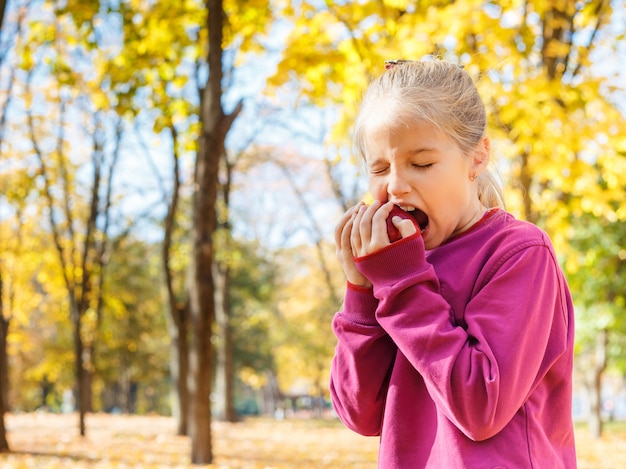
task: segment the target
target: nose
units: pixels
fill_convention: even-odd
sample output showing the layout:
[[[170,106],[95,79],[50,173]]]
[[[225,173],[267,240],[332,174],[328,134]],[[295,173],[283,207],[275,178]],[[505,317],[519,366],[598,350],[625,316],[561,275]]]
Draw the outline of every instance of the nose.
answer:
[[[397,169],[392,169],[389,174],[387,189],[389,196],[398,197],[405,194],[409,192],[411,188],[407,181]]]

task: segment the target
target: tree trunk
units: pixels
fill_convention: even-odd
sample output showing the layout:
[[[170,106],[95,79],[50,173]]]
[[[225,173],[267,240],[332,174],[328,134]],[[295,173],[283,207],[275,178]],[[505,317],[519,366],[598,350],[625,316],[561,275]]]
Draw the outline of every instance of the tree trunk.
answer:
[[[5,414],[8,410],[8,368],[7,345],[7,340],[9,321],[4,317],[3,300],[3,292],[2,273],[0,270],[0,452],[5,452],[9,451],[9,446],[6,437],[6,431],[4,418]]]
[[[175,410],[175,415],[177,422],[177,435],[183,436],[188,434],[189,402],[189,394],[187,382],[187,377],[189,373],[189,353],[188,332],[189,330],[188,321],[189,314],[187,305],[177,305],[171,313],[173,319],[170,328],[171,350],[170,369],[176,401]]]
[[[234,120],[242,109],[241,101],[230,115],[226,115],[222,108],[222,51],[224,11],[221,0],[205,0],[208,13],[208,60],[209,74],[206,85],[200,89],[200,114],[201,130],[196,158],[193,204],[192,252],[189,273],[189,294],[192,335],[190,358],[190,408],[189,427],[191,439],[191,458],[193,464],[208,464],[212,462],[211,423],[211,409],[210,400],[212,387],[213,367],[212,329],[215,319],[215,290],[212,269],[214,258],[212,237],[217,225],[216,204],[219,161],[224,157],[226,136]]]
[[[164,224],[164,238],[162,246],[162,260],[163,270],[165,274],[164,285],[165,296],[169,311],[169,333],[171,341],[171,349],[170,370],[176,402],[174,413],[177,421],[177,435],[188,435],[189,395],[187,385],[187,378],[189,371],[189,346],[188,342],[189,322],[189,308],[187,302],[179,302],[174,286],[174,274],[170,265],[170,256],[181,185],[177,131],[172,123],[169,127],[172,136],[173,148],[173,188]]]
[[[238,418],[234,404],[234,350],[230,297],[230,288],[231,270],[228,265],[216,266],[215,272],[218,287],[216,293],[216,316],[219,334],[217,357],[216,382],[216,409],[217,417],[228,422],[236,422]]]
[[[86,430],[85,419],[88,399],[86,385],[86,371],[84,365],[84,347],[80,327],[81,325],[80,314],[74,300],[70,297],[73,330],[75,357],[76,394],[76,400],[79,417],[79,433],[82,437],[86,435]]]
[[[225,387],[225,419],[229,422],[237,422],[237,415],[234,404],[234,382],[235,378],[234,361],[234,348],[232,324],[232,314],[230,298],[231,286],[231,270],[229,266],[226,266],[223,276],[223,296],[224,318],[223,332],[224,334],[224,365]]]
[[[4,22],[4,19],[6,7],[6,0],[0,0],[0,31],[1,33]]]
[[[529,167],[529,153],[524,151],[521,155],[519,179],[519,183],[521,187],[521,191],[523,199],[523,215],[525,220],[535,224],[537,220],[537,216],[531,196],[532,193],[531,188],[533,180],[533,176]]]
[[[213,249],[212,236],[215,225],[215,191],[217,171],[213,160],[219,157],[213,148],[206,148],[211,139],[206,136],[201,139],[196,167],[196,189],[193,206],[193,247],[190,268],[189,296],[192,333],[190,356],[190,404],[189,427],[192,445],[191,458],[193,464],[210,464],[212,460],[211,425],[211,411],[210,402],[213,367],[212,359],[213,353],[211,339],[215,313],[213,276],[211,270],[213,259]]]
[[[211,383],[213,371],[212,329],[215,317],[214,286],[212,273],[213,257],[213,242],[212,238],[216,225],[216,209],[215,204],[217,191],[219,159],[223,156],[225,134],[220,132],[220,122],[223,118],[221,103],[223,12],[221,0],[207,0],[209,44],[208,51],[209,76],[206,85],[200,91],[200,116],[201,126],[195,170],[195,188],[193,199],[192,255],[189,273],[189,293],[192,334],[190,357],[190,379],[189,383],[190,401],[189,429],[191,440],[191,464],[211,464],[213,459],[211,427]]]
[[[602,406],[601,396],[602,384],[602,377],[607,365],[607,357],[608,333],[607,329],[601,329],[598,333],[596,340],[595,355],[588,378],[588,387],[590,399],[590,409],[588,425],[591,436],[599,439],[602,435],[603,429],[602,414],[601,416]]]

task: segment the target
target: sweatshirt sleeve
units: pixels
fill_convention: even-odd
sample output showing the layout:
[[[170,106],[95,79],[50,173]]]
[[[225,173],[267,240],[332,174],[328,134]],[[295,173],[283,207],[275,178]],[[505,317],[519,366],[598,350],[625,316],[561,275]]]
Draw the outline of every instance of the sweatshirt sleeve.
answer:
[[[494,436],[510,421],[551,366],[566,349],[567,321],[563,314],[562,279],[550,246],[539,243],[520,244],[496,262],[484,283],[477,288],[465,308],[464,317],[466,323],[463,327],[455,324],[450,306],[440,293],[440,284],[433,267],[425,259],[422,239],[418,237],[410,241],[356,260],[357,266],[373,283],[374,295],[379,301],[375,316],[380,325],[424,380],[429,393],[440,410],[468,437],[475,440],[483,440]]]
[[[332,326],[338,341],[331,366],[330,393],[335,411],[344,424],[355,432],[368,436],[379,435],[382,422],[382,418],[390,372],[396,352],[396,346],[376,320],[375,313],[379,301],[373,296],[371,288],[361,288],[348,284],[342,310],[335,315]]]

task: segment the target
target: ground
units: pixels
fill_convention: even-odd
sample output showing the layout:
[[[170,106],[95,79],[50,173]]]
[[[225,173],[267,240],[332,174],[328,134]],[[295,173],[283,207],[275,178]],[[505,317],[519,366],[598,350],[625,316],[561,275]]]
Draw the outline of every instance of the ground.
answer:
[[[14,469],[139,468],[143,469],[170,468],[185,469],[195,467],[189,464],[190,444],[188,438],[175,436],[175,424],[172,418],[156,416],[128,416],[96,414],[87,416],[87,437],[78,437],[78,419],[76,415],[63,415],[44,413],[7,415],[8,439],[13,453],[0,455],[0,469]],[[336,420],[289,419],[281,421],[271,419],[255,418],[236,424],[215,422],[213,427],[215,463],[204,468],[217,469],[296,469],[329,468],[376,469],[377,439],[358,436],[346,429]],[[601,441],[590,438],[584,426],[577,427],[577,442],[579,469],[623,469],[626,465],[626,424],[611,424]]]

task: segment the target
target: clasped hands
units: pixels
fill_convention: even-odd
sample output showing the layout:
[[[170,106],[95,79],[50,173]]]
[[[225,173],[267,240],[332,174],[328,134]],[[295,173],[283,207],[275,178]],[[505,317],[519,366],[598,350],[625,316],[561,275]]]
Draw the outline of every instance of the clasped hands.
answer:
[[[336,227],[335,236],[337,255],[341,263],[347,279],[353,285],[364,287],[372,287],[371,283],[356,267],[354,259],[373,253],[391,244],[387,228],[387,219],[394,205],[392,202],[381,203],[380,201],[374,201],[370,206],[361,202],[347,210],[340,220]],[[418,230],[412,221],[395,216],[392,220],[393,225],[399,230],[402,238],[409,237]]]

